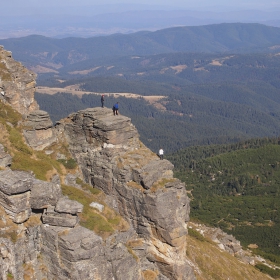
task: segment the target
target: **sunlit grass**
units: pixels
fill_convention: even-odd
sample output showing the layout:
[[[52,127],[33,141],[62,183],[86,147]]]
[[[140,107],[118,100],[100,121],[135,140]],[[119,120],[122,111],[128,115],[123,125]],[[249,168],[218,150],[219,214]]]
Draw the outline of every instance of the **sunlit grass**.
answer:
[[[107,207],[105,207],[103,212],[101,213],[97,210],[89,206],[92,202],[96,202],[101,203],[100,195],[102,195],[101,191],[95,189],[87,184],[83,184],[83,189],[79,189],[71,186],[62,185],[62,190],[64,195],[67,195],[70,199],[75,200],[79,202],[83,205],[83,212],[79,214],[80,222],[81,225],[95,232],[104,238],[106,238],[117,230],[124,230],[127,225],[125,221],[118,215],[112,210]],[[90,191],[91,188],[94,191]]]

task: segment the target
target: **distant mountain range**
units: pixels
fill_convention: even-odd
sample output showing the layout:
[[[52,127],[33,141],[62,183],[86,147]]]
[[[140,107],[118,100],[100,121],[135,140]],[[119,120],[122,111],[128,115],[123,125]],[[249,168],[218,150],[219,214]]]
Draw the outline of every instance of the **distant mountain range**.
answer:
[[[71,36],[80,37],[87,37],[112,34],[117,33],[132,33],[142,30],[153,31],[165,28],[183,26],[196,26],[212,24],[241,22],[239,23],[258,23],[280,27],[280,8],[268,11],[253,9],[242,9],[237,6],[229,8],[221,7],[204,8],[204,10],[187,9],[178,7],[170,7],[162,5],[153,6],[151,5],[134,5],[132,4],[120,5],[79,6],[74,9],[70,2],[68,7],[62,6],[57,3],[54,6],[44,4],[44,12],[31,6],[24,6],[21,11],[15,11],[13,5],[4,9],[1,18],[0,38],[8,38],[25,36],[33,34],[38,34],[52,37],[63,38]]]
[[[177,27],[159,30],[154,32],[144,31],[126,35],[122,34],[116,34],[108,36],[91,37],[87,39],[83,38],[73,38],[57,39],[34,35],[20,38],[6,39],[0,40],[0,44],[7,49],[12,51],[14,58],[22,62],[28,67],[37,65],[46,66],[52,69],[57,69],[67,65],[91,59],[96,59],[108,57],[135,55],[152,55],[166,53],[184,52],[225,53],[279,52],[280,42],[280,28],[267,26],[259,24],[225,23],[211,25],[188,27]]]

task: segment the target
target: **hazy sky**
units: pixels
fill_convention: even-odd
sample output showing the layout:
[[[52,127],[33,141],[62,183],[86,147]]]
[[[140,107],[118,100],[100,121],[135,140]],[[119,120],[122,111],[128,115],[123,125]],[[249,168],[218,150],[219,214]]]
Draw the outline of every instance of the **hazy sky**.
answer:
[[[140,0],[142,1],[136,0],[49,0],[45,1],[41,0],[0,0],[1,8],[2,9],[14,7],[13,9],[22,8],[22,12],[26,12],[28,7],[40,8],[52,6],[76,6],[80,7],[86,5],[92,6],[96,5],[113,4],[138,4],[167,6],[176,8],[178,7],[191,8],[195,8],[199,9],[209,7],[217,7],[221,6],[226,7],[230,7],[234,9],[270,9],[276,7],[280,8],[280,0],[236,0],[232,1],[218,0]]]
[[[178,25],[198,25],[233,21],[244,22],[256,22],[273,21],[272,26],[280,26],[280,0],[173,0],[0,0],[1,21],[0,28],[0,37],[5,38],[22,36],[32,34],[43,34],[47,36],[52,36],[64,34],[74,36],[71,28],[96,29],[83,34],[80,31],[79,36],[89,36],[101,34],[109,34],[121,32],[135,32],[139,30],[153,30],[156,28],[165,28]],[[177,12],[188,11],[188,16],[184,16],[184,20],[178,23],[176,17],[168,19],[171,15],[167,16],[166,22],[159,23],[158,19],[149,18],[150,13],[146,13],[149,22],[145,21],[145,13],[135,13],[138,17],[130,20],[128,16],[123,18],[121,13],[132,14],[131,11],[142,11],[161,10]],[[232,17],[228,16],[232,12]],[[57,33],[53,33],[54,28]],[[165,11],[163,15],[168,14]]]

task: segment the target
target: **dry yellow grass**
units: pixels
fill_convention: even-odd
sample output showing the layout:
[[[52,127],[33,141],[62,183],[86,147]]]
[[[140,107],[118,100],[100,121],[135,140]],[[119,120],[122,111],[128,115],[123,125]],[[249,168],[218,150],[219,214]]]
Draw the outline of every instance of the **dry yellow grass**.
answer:
[[[221,250],[214,244],[210,242],[205,241],[201,241],[195,238],[188,235],[187,238],[187,257],[194,265],[194,269],[197,279],[198,280],[262,280],[271,279],[270,277],[260,272],[253,266],[242,262],[235,257],[226,252]]]
[[[30,69],[34,72],[38,74],[43,73],[58,73],[58,71],[51,68],[46,67],[38,65],[31,67]]]
[[[74,71],[68,73],[70,74],[77,75],[75,74],[85,75],[95,71],[101,67],[102,66],[99,66],[97,67],[85,70],[79,71]]]
[[[146,270],[142,272],[142,273],[144,280],[155,280],[159,278],[157,277],[159,273],[158,271]]]

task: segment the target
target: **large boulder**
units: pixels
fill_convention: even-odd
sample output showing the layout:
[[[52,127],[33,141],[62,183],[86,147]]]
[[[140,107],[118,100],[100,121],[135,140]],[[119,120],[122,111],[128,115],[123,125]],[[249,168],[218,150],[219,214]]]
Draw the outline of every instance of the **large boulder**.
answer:
[[[56,211],[55,211],[54,207],[50,206],[45,210],[42,216],[42,220],[44,224],[53,225],[51,226],[67,227],[71,228],[76,226],[77,225],[79,221],[78,216],[69,214],[70,213],[60,213]]]
[[[49,146],[58,140],[56,136],[55,131],[53,128],[53,124],[47,112],[41,110],[37,110],[32,112],[31,112],[23,123],[24,129],[23,131],[27,144],[31,147],[36,150],[42,150]]]
[[[31,190],[30,200],[30,204],[32,209],[45,209],[50,206],[55,206],[59,199],[62,195],[60,184],[59,184],[52,182],[48,182],[35,179],[33,181],[33,186]]]

